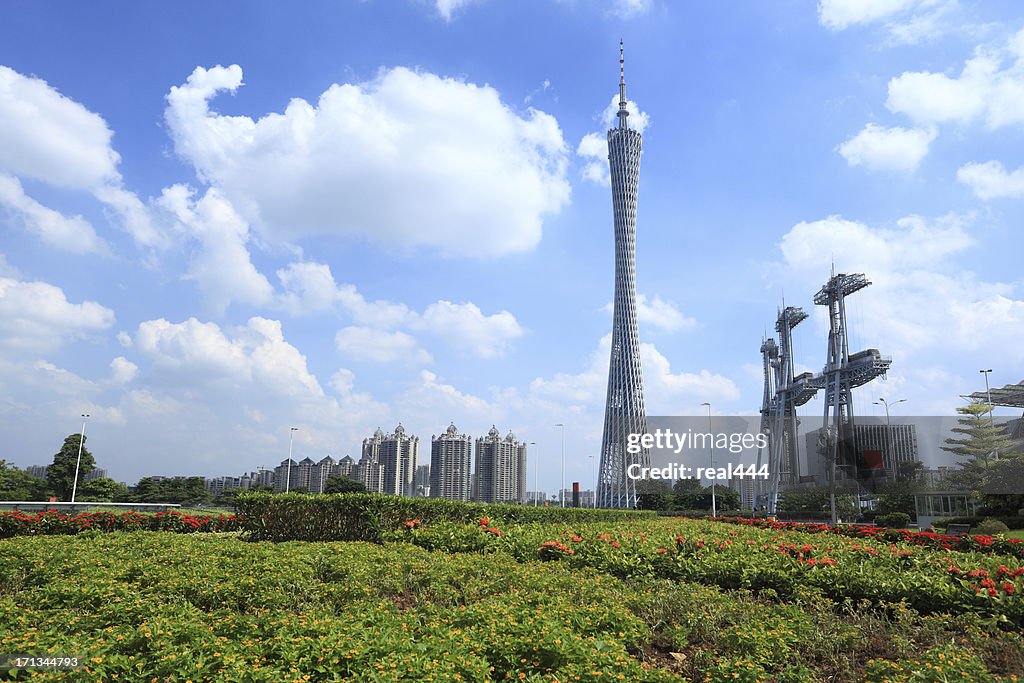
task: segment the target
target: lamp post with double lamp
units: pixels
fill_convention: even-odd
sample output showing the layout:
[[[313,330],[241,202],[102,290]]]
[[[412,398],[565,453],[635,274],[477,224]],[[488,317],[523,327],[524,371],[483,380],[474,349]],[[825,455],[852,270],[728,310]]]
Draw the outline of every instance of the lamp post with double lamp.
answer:
[[[565,454],[564,429],[564,424],[561,423],[553,425],[561,429],[561,481],[559,495],[560,503],[560,507],[565,507],[564,502],[565,497],[564,476]]]
[[[292,456],[293,438],[294,432],[299,429],[295,427],[290,427],[289,442],[289,449],[286,473],[286,488],[285,493],[288,493],[290,489],[290,472],[292,460]]]
[[[715,484],[716,481],[714,467],[714,434],[712,424],[712,405],[708,402],[704,402],[700,405],[707,406],[708,410],[710,444],[710,462],[712,478],[711,477],[712,509],[712,518],[717,516]]]
[[[901,399],[890,403],[885,397],[880,397],[879,401],[875,401],[874,404],[884,406],[886,415],[886,454],[890,463],[895,467],[893,460],[891,445],[891,434],[890,411],[891,406],[907,401],[907,399]]]
[[[86,420],[91,416],[88,414],[81,414],[83,421],[82,429],[80,433],[80,441],[77,458],[71,498],[71,503],[75,502],[81,457],[84,443],[84,435]]]

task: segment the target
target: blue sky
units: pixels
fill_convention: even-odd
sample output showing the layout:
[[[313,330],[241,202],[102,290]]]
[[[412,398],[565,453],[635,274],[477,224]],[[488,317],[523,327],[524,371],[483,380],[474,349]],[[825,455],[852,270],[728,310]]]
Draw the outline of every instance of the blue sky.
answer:
[[[116,479],[130,482],[151,474],[227,475],[274,465],[287,455],[289,426],[297,426],[295,456],[357,456],[361,438],[401,422],[421,439],[421,462],[429,461],[429,439],[452,422],[475,437],[494,425],[528,440],[543,490],[558,487],[559,423],[566,424],[566,480],[590,483],[601,436],[613,289],[612,217],[603,143],[616,90],[619,37],[624,38],[631,122],[644,125],[636,257],[648,413],[698,415],[705,400],[719,413],[751,414],[761,407],[759,343],[783,300],[812,312],[794,339],[799,369],[821,370],[827,321],[811,300],[831,268],[868,274],[875,284],[850,301],[851,347],[877,347],[894,359],[889,377],[859,391],[854,411],[877,416],[877,398],[908,399],[904,414],[951,415],[963,394],[985,388],[978,368],[993,368],[993,386],[1024,378],[1024,294],[1020,266],[1024,189],[1024,17],[1014,1],[850,0],[702,3],[649,0],[368,0],[363,2],[151,4],[8,2],[0,36],[0,456],[21,466],[47,462],[87,411],[89,446]]]

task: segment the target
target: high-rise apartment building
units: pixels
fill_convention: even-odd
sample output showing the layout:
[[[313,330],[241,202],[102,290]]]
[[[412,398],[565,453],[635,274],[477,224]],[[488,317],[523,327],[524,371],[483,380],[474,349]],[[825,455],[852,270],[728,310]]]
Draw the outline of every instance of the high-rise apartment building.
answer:
[[[362,450],[363,458],[378,462],[383,467],[382,482],[382,492],[397,495],[413,496],[413,482],[418,454],[418,437],[407,434],[400,422],[393,433],[386,435],[379,428],[373,436],[363,441]]]
[[[474,499],[482,502],[495,503],[525,503],[526,452],[526,444],[518,441],[511,431],[504,439],[493,425],[487,436],[477,439],[476,444],[474,483]]]
[[[624,56],[620,41],[620,68],[618,125],[607,132],[610,175],[614,214],[615,272],[612,337],[598,491],[598,506],[610,508],[634,508],[637,502],[636,483],[627,476],[627,468],[634,463],[649,467],[650,455],[646,448],[633,455],[626,450],[628,434],[646,433],[646,420],[637,318],[635,253],[637,200],[641,151],[641,133],[629,128],[624,73]]]
[[[472,437],[466,434],[459,434],[453,422],[441,436],[432,436],[431,443],[430,486],[430,497],[456,500],[470,500],[472,491],[472,478],[471,474],[472,458]]]

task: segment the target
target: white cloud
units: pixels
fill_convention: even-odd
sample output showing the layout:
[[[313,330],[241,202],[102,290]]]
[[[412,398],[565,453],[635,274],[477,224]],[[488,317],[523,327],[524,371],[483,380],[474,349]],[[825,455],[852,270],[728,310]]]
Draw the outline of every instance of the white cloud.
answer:
[[[194,191],[184,186],[176,185],[164,190],[158,204],[175,217],[181,230],[197,241],[201,246],[192,257],[186,278],[195,281],[211,309],[221,314],[233,300],[254,305],[266,304],[273,299],[273,288],[267,280],[254,266],[246,245],[249,238],[249,226],[217,189],[211,187],[199,201],[193,199]]]
[[[933,129],[907,129],[898,127],[887,128],[868,123],[862,131],[839,146],[837,150],[851,166],[862,165],[873,170],[909,173],[915,170],[928,152],[930,143],[935,139],[937,132]]]
[[[78,304],[70,303],[60,288],[44,282],[25,282],[7,278],[0,278],[0,346],[36,352],[56,348],[69,339],[80,338],[109,328],[114,322],[114,312],[97,303],[88,301]]]
[[[488,358],[503,355],[514,340],[522,335],[523,331],[514,316],[507,311],[485,316],[474,303],[463,303],[457,304],[442,300],[428,306],[420,318],[412,325],[417,329],[422,329],[444,338],[447,344],[455,348],[466,348],[481,357]]]
[[[112,372],[112,381],[117,384],[127,384],[137,377],[139,369],[137,365],[123,357],[116,357],[110,364]]]
[[[1009,40],[1000,50],[978,47],[973,57],[966,62],[958,77],[953,78],[943,73],[925,72],[905,72],[889,82],[887,106],[890,110],[905,114],[917,121],[927,123],[953,122],[966,124],[982,117],[990,129],[1024,122],[1024,29]]]
[[[629,18],[647,12],[652,6],[652,0],[614,0],[612,10],[615,15],[624,18]]]
[[[672,332],[694,328],[698,322],[693,318],[687,316],[680,311],[673,302],[665,300],[656,295],[649,300],[647,296],[640,292],[636,299],[638,323],[644,327],[653,327],[668,332]],[[610,314],[614,312],[613,302],[608,302],[603,310]]]
[[[0,119],[5,123],[0,129],[0,171],[17,177],[38,180],[56,187],[88,191],[115,212],[128,232],[143,246],[163,246],[164,240],[150,219],[144,205],[134,194],[124,189],[121,176],[117,169],[121,157],[111,147],[112,132],[102,117],[63,95],[41,79],[23,75],[5,66],[0,66]]]
[[[576,148],[576,155],[586,161],[581,176],[586,180],[606,186],[610,185],[608,162],[608,150],[606,134],[592,132],[585,134]],[[649,117],[646,113],[641,111],[635,101],[627,100],[626,110],[630,113],[627,119],[629,127],[642,133],[649,124]],[[619,96],[617,92],[601,115],[601,122],[608,128],[614,127],[618,125],[616,116],[619,108]]]
[[[56,91],[41,79],[24,76],[5,66],[0,66],[0,117],[5,121],[0,130],[0,167],[14,175],[43,181],[59,187],[87,189],[120,180],[116,166],[120,159],[110,146],[112,134],[103,118]]]
[[[24,193],[23,187],[17,178],[0,173],[0,208],[5,208],[11,219],[19,223],[30,232],[34,233],[50,246],[75,253],[108,254],[108,248],[98,236],[90,223],[80,216],[66,216],[57,211],[44,206]]]
[[[435,0],[435,4],[437,12],[445,21],[451,21],[455,13],[471,3],[478,1],[476,0]]]
[[[669,360],[652,343],[642,343],[640,349],[647,414],[679,414],[681,407],[690,404],[696,405],[705,400],[723,403],[740,399],[740,391],[731,379],[704,369],[694,373],[687,372],[673,373]],[[611,334],[607,334],[600,341],[597,348],[590,356],[585,370],[578,374],[558,373],[550,379],[536,378],[530,383],[530,396],[541,401],[568,402],[584,406],[591,411],[603,411],[607,385],[608,369],[611,347]]]
[[[234,92],[242,83],[241,67],[196,68],[185,84],[171,89],[165,114],[178,154],[193,164],[201,178],[217,187],[252,227],[284,239],[313,234],[360,236],[400,250],[418,246],[435,247],[446,253],[486,256],[532,249],[539,241],[544,216],[558,212],[569,200],[570,188],[566,179],[567,151],[556,119],[532,108],[521,116],[507,107],[495,89],[399,68],[382,71],[372,83],[331,85],[314,105],[294,98],[282,113],[270,113],[256,120],[243,116],[223,116],[209,110],[208,101],[220,91]],[[487,239],[481,239],[480,226],[487,226]]]
[[[986,200],[1005,197],[1012,198],[1024,197],[1024,167],[1020,167],[1012,172],[1007,172],[1001,162],[992,160],[984,163],[971,162],[958,169],[957,178],[959,182],[968,186],[979,199]]]
[[[576,151],[577,156],[588,160],[582,173],[584,179],[606,186],[610,186],[610,180],[608,164],[608,152],[607,143],[604,137],[597,133],[588,133],[581,140]]]
[[[286,268],[278,270],[277,274],[285,291],[280,297],[280,305],[290,312],[298,314],[328,310],[339,304],[358,324],[379,328],[392,328],[407,324],[417,317],[406,305],[383,300],[367,301],[354,285],[348,284],[338,286],[328,265],[309,262],[289,264]]]
[[[146,321],[140,324],[135,337],[135,349],[165,372],[164,377],[198,389],[215,384],[228,387],[254,385],[283,397],[314,399],[323,397],[324,393],[316,379],[308,370],[305,357],[285,340],[280,322],[259,317],[251,317],[246,326],[230,330],[230,336],[214,323],[203,323],[194,318],[175,324],[163,319]]]
[[[345,357],[382,363],[401,361],[413,364],[424,364],[432,362],[431,355],[421,348],[413,337],[400,331],[391,332],[364,327],[346,327],[336,334],[335,341],[338,349]]]
[[[781,248],[788,282],[813,292],[822,285],[834,254],[837,272],[866,274],[873,285],[855,295],[847,306],[854,306],[850,319],[852,342],[860,348],[873,347],[892,354],[897,365],[907,360],[909,355],[933,352],[951,355],[1006,358],[1008,363],[1024,361],[1024,348],[1014,341],[1024,323],[1024,302],[1014,296],[1014,285],[982,281],[971,272],[958,271],[954,257],[975,244],[966,229],[970,223],[962,217],[948,216],[932,221],[913,216],[898,220],[896,228],[877,228],[835,217],[794,226],[783,238]],[[815,307],[817,324],[822,331],[828,327],[822,308]]]
[[[921,4],[921,0],[820,0],[818,6],[819,23],[832,30],[842,30],[852,25],[874,22],[883,19],[887,18]]]
[[[642,134],[650,122],[648,114],[640,110],[639,107],[635,101],[627,99],[626,109],[629,114],[627,121],[629,128],[636,130]],[[619,94],[616,92],[602,114],[602,121],[606,128],[617,127],[618,125],[617,113],[619,109]],[[604,155],[607,156],[607,150]]]

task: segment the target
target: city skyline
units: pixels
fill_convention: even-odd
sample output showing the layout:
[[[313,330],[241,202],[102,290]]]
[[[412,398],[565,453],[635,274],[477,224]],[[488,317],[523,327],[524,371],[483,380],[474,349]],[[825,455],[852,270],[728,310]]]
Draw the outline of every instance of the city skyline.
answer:
[[[22,3],[11,6],[0,29],[0,422],[0,457],[21,467],[47,463],[87,413],[86,443],[115,479],[251,471],[287,458],[359,457],[358,444],[377,427],[401,423],[422,436],[452,422],[477,437],[496,423],[531,443],[527,489],[558,490],[565,425],[565,481],[590,487],[601,444],[611,342],[614,248],[605,133],[619,108],[613,73],[620,37],[629,51],[630,121],[647,143],[639,189],[636,308],[647,415],[731,414],[758,414],[763,393],[759,343],[773,327],[779,304],[801,306],[812,316],[793,332],[797,373],[822,371],[828,318],[811,301],[830,271],[866,274],[874,284],[850,302],[851,349],[880,348],[894,360],[887,377],[854,392],[856,416],[885,416],[878,398],[907,399],[892,415],[953,415],[965,395],[1024,379],[1024,284],[1019,273],[1024,178],[1024,11],[1007,0],[913,0],[869,5],[851,0],[736,5],[672,3],[658,0],[304,3],[302,7],[230,7],[184,2],[175,7]],[[811,421],[823,411],[817,399],[799,409]]]

